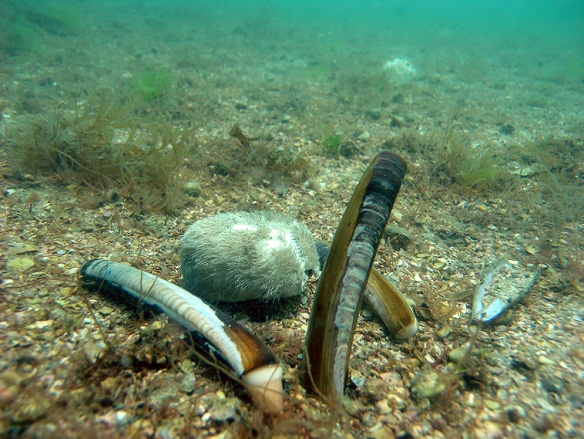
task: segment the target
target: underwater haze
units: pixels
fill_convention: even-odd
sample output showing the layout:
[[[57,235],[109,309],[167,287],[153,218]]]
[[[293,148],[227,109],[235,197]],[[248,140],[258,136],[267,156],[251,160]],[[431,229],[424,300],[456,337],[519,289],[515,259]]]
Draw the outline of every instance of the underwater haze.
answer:
[[[93,13],[102,11],[104,23],[123,21],[130,31],[123,36],[139,47],[141,38],[159,37],[162,41],[175,39],[178,51],[191,43],[194,49],[236,50],[243,48],[254,52],[253,64],[268,62],[278,56],[293,59],[299,64],[305,62],[331,71],[349,69],[353,66],[380,64],[396,57],[404,57],[411,61],[422,74],[429,76],[448,72],[477,80],[492,79],[507,74],[562,81],[582,81],[584,73],[584,4],[576,0],[549,0],[483,1],[479,0],[414,1],[181,1],[113,2],[108,10],[106,1]]]
[[[31,56],[32,61],[51,63],[50,56],[58,56],[71,69],[79,65],[93,64],[100,74],[86,80],[96,86],[115,87],[130,75],[139,75],[140,69],[167,69],[180,77],[179,63],[189,63],[199,73],[215,64],[237,68],[253,76],[252,68],[272,71],[285,81],[294,82],[301,79],[332,81],[331,77],[345,78],[354,74],[363,78],[375,75],[378,67],[397,58],[408,61],[415,69],[418,78],[429,80],[447,76],[471,82],[482,81],[493,83],[519,81],[527,86],[540,80],[563,84],[581,84],[584,77],[584,4],[579,0],[447,1],[103,1],[4,1],[0,33],[0,52],[5,62],[10,62],[8,55]],[[84,74],[80,70],[73,81],[84,89]]]
[[[0,0],[0,395],[0,437],[287,437],[408,438],[582,437],[584,419],[584,0],[5,0]],[[180,285],[181,279],[177,243],[194,222],[220,213],[263,210],[288,215],[308,226],[315,239],[329,244],[367,164],[384,149],[403,157],[408,169],[378,251],[375,268],[407,296],[419,320],[419,335],[398,343],[367,308],[357,324],[342,410],[307,394],[301,376],[303,348],[316,282],[308,281],[309,295],[286,301],[241,303],[224,309],[264,340],[284,367],[284,412],[274,417],[262,415],[239,385],[194,354],[190,338],[164,316],[136,312],[79,287],[79,269],[95,257],[126,263]],[[243,257],[236,260],[238,272],[249,270]]]

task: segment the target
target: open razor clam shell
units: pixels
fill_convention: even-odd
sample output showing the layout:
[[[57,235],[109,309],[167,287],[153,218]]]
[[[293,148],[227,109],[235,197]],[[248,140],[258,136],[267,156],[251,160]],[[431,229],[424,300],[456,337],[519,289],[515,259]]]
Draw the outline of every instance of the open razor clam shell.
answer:
[[[330,401],[335,401],[343,395],[354,332],[365,289],[374,258],[383,232],[405,175],[407,165],[402,158],[390,152],[382,151],[374,158],[364,174],[353,195],[337,229],[316,293],[308,327],[304,363],[306,371],[305,384],[308,390]]]
[[[102,259],[96,259],[85,263],[81,269],[81,279],[83,287],[90,291],[104,293],[116,299],[133,303],[143,303],[164,312],[173,320],[193,332],[194,339],[202,345],[204,349],[212,355],[219,353],[222,360],[230,366],[249,392],[257,406],[266,412],[275,413],[282,409],[283,401],[282,373],[281,368],[270,349],[247,329],[225,314],[183,289],[165,280],[151,274],[127,265]]]
[[[418,322],[416,317],[406,299],[401,293],[395,285],[375,269],[371,269],[364,297],[365,302],[382,321],[391,334],[399,340],[405,340],[416,334],[418,330]],[[321,241],[316,242],[319,259],[322,270],[330,251],[330,246]]]
[[[531,273],[521,267],[515,266],[505,260],[501,259],[496,261],[486,269],[483,275],[483,282],[476,288],[473,300],[472,316],[474,321],[486,323],[492,322],[500,316],[509,308],[520,301],[533,287],[539,275],[546,268],[543,264],[537,268],[535,272]]]
[[[406,299],[397,288],[397,287],[376,270],[372,268],[368,281],[364,297],[365,301],[383,322],[389,331],[399,340],[406,340],[416,334],[418,330],[418,322],[416,317]]]

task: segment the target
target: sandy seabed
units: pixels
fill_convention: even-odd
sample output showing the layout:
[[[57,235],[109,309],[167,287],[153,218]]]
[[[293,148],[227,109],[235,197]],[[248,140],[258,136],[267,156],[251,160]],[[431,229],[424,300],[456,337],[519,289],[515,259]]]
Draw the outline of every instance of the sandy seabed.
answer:
[[[90,34],[50,35],[40,50],[2,56],[0,100],[5,129],[0,146],[1,223],[0,252],[0,437],[327,437],[414,438],[581,437],[584,428],[583,235],[584,181],[583,80],[563,69],[571,53],[551,59],[543,46],[538,59],[521,44],[470,48],[443,35],[443,44],[430,53],[414,43],[393,52],[408,52],[418,72],[407,84],[384,83],[380,50],[325,41],[313,48],[304,45],[311,37],[291,34],[290,38],[257,38],[269,29],[229,24],[224,31],[210,34],[178,22],[173,34],[159,30],[138,38],[134,32],[157,23],[152,15],[143,23],[92,23]],[[165,316],[135,311],[78,288],[78,270],[85,261],[99,256],[125,262],[179,284],[180,270],[176,246],[188,226],[198,219],[222,212],[262,209],[292,215],[310,228],[316,239],[330,242],[355,186],[373,155],[386,148],[403,156],[410,166],[389,223],[409,231],[408,239],[381,243],[374,267],[393,280],[411,300],[421,325],[417,336],[406,342],[396,342],[369,311],[360,319],[354,341],[345,401],[333,407],[305,393],[299,378],[304,338],[316,283],[311,283],[309,296],[288,301],[225,307],[264,341],[282,362],[286,395],[282,414],[267,417],[256,409],[241,386],[197,358],[186,334]],[[75,106],[88,107],[99,89],[114,90],[144,133],[153,120],[165,120],[174,127],[194,126],[188,141],[191,155],[179,164],[187,192],[170,212],[139,200],[124,183],[104,188],[86,184],[71,172],[43,172],[19,161],[19,151],[30,137],[14,135],[31,121],[59,114],[73,119]],[[495,323],[479,327],[470,321],[473,294],[486,267],[502,257],[527,270],[548,266],[528,296]],[[468,177],[456,162],[486,149],[495,169],[488,179]],[[136,83],[148,69],[168,76],[169,86],[150,100]],[[249,139],[248,144],[230,134],[236,124]],[[460,354],[472,342],[470,355]]]

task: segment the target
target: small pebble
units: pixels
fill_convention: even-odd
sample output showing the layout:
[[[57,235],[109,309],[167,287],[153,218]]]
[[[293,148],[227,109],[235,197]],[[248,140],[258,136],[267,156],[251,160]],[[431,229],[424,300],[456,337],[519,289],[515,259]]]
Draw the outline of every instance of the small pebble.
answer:
[[[495,401],[487,399],[484,402],[486,407],[492,410],[499,410],[501,406],[501,404],[496,401]]]
[[[542,355],[541,354],[538,358],[538,360],[539,364],[544,365],[555,365],[556,363],[552,360]]]
[[[413,380],[412,391],[414,394],[420,398],[426,398],[431,399],[440,395],[445,391],[446,387],[443,381],[441,381],[438,373],[431,369],[426,369],[417,373]]]
[[[179,365],[180,370],[186,374],[190,373],[192,368],[193,364],[192,360],[186,358],[182,360]]]
[[[470,348],[471,347],[467,344],[464,345],[454,349],[448,353],[448,356],[449,360],[455,363],[460,364],[460,363],[466,356]]]
[[[108,306],[104,306],[98,309],[98,313],[102,315],[108,315],[112,313],[114,311],[113,308],[112,308]]]
[[[200,182],[196,181],[190,181],[185,184],[184,189],[186,193],[192,196],[196,196],[200,194],[202,190],[202,187]]]
[[[196,385],[196,377],[193,373],[189,373],[184,376],[184,377],[181,382],[181,387],[184,392],[188,394],[192,394],[194,392]]]
[[[365,379],[361,374],[356,373],[351,376],[351,380],[356,387],[360,387],[364,386],[366,380]]]

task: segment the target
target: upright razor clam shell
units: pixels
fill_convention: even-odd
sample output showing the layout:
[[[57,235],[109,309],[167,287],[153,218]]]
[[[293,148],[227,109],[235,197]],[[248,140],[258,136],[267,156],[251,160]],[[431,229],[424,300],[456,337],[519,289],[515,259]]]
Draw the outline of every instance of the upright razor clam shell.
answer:
[[[388,151],[382,151],[373,159],[356,188],[338,227],[316,292],[307,332],[304,361],[305,369],[305,384],[309,392],[319,395],[330,401],[337,401],[342,397],[348,369],[351,350],[358,314],[374,259],[380,240],[407,169],[406,162],[400,157]],[[325,256],[321,248],[321,257]]]
[[[197,221],[188,229],[181,241],[179,248],[183,278],[182,284],[185,289],[206,300],[213,302],[233,302],[258,299],[263,300],[276,299],[300,295],[306,290],[309,277],[320,277],[319,261],[314,239],[306,226],[289,217],[280,214],[263,212],[241,212],[220,214]]]
[[[372,267],[369,277],[366,290],[363,297],[365,301],[377,316],[381,319],[388,330],[399,340],[406,340],[416,334],[418,330],[418,324],[417,319],[406,299],[394,284]],[[321,270],[323,269],[330,251],[330,247],[325,243],[321,241],[316,242]]]

